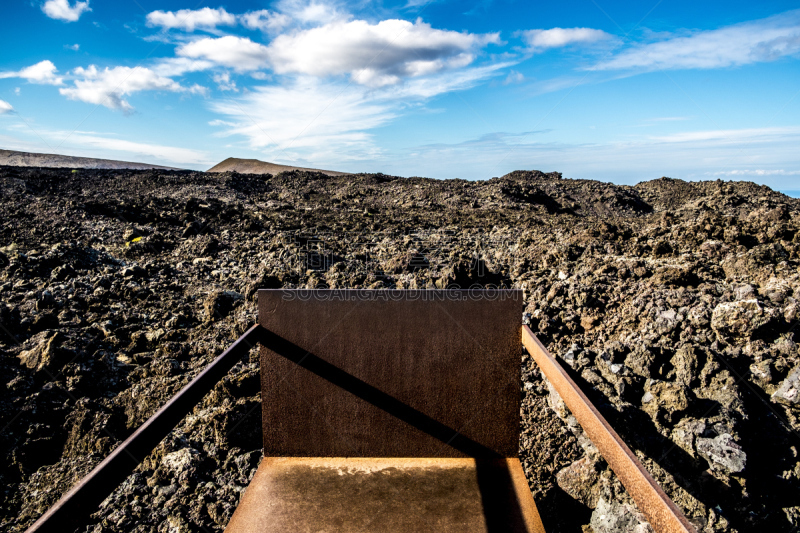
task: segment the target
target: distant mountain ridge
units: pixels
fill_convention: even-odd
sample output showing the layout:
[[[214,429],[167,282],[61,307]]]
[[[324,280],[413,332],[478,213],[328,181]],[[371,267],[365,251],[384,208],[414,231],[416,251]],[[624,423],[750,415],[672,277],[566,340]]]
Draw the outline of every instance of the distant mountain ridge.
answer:
[[[298,171],[318,172],[330,176],[339,176],[348,174],[349,173],[334,171],[276,164],[253,159],[242,159],[230,157],[211,168],[207,172],[215,173],[228,172],[236,172],[246,174],[269,174],[276,175],[282,172],[293,171],[300,170]]]
[[[178,168],[142,163],[82,157],[68,156],[56,154],[48,154],[34,153],[6,150],[0,150],[0,165],[26,167],[70,168],[101,169],[123,169],[146,170],[150,169],[173,170],[185,170]]]

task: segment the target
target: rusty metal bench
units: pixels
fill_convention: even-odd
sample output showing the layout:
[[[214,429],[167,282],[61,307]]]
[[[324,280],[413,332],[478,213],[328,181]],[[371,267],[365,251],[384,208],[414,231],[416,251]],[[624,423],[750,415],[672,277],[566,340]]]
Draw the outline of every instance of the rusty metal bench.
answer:
[[[262,416],[265,455],[226,530],[231,533],[286,531],[510,531],[539,532],[544,530],[518,459],[520,351],[525,346],[658,533],[689,533],[695,530],[560,365],[526,326],[519,326],[523,300],[520,291],[271,291],[259,291],[259,324],[254,325],[37,520],[27,532],[65,531],[83,524],[102,501],[174,427],[255,344],[261,344]]]
[[[261,352],[262,418],[265,457],[225,531],[232,533],[293,531],[402,532],[544,532],[518,457],[522,294],[518,291],[299,291],[270,290],[259,292],[259,322],[266,330]]]

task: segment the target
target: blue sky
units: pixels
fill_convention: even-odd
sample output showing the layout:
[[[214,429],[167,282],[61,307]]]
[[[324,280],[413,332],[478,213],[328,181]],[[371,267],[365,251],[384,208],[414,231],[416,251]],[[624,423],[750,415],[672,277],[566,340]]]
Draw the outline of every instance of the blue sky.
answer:
[[[644,3],[603,0],[540,2],[506,0],[363,2],[284,0],[276,2],[136,0],[8,0],[0,26],[3,53],[0,62],[0,148],[139,161],[203,170],[230,156],[340,170],[442,178],[484,179],[518,169],[559,171],[569,178],[587,178],[630,184],[663,176],[685,179],[745,179],[783,190],[800,189],[800,12],[795,2],[653,0]]]

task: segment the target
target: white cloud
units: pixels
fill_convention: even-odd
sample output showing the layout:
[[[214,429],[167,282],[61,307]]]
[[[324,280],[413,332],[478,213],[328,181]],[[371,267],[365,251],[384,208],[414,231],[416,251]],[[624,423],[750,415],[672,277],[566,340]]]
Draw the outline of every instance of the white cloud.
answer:
[[[211,77],[217,85],[219,90],[224,91],[230,91],[239,92],[235,82],[230,80],[230,75],[227,71],[222,73],[215,74]]]
[[[138,142],[118,137],[116,133],[75,130],[51,130],[41,127],[36,127],[36,134],[32,133],[29,127],[20,121],[17,125],[6,128],[19,133],[11,137],[0,134],[0,143],[4,148],[32,152],[52,152],[52,146],[60,146],[59,152],[78,157],[87,157],[140,162],[183,168],[205,169],[216,162],[205,152],[194,149],[175,146],[161,142]],[[31,137],[32,141],[23,140],[25,136]]]
[[[218,26],[234,26],[237,21],[235,15],[229,13],[223,8],[212,9],[207,7],[197,10],[184,9],[176,12],[166,11],[153,11],[146,16],[147,25],[152,27],[157,26],[166,29],[172,29],[176,28],[185,30],[191,32],[197,29],[203,29],[207,30],[216,28]]]
[[[208,161],[207,154],[196,150],[157,144],[142,143],[115,138],[99,137],[101,136],[75,133],[70,138],[71,144],[79,144],[83,149],[91,148],[131,153],[147,157],[152,157],[171,164],[188,164]]]
[[[266,66],[269,54],[267,47],[243,37],[226,36],[218,38],[204,38],[185,44],[177,49],[177,54],[188,58],[203,59],[235,70],[239,72],[259,69]]]
[[[251,148],[265,151],[272,160],[279,159],[286,161],[323,161],[334,162],[375,157],[381,150],[374,145],[369,130],[385,125],[402,113],[405,108],[421,106],[425,100],[442,93],[471,87],[510,65],[500,64],[485,67],[473,68],[410,80],[405,83],[374,89],[358,85],[347,86],[343,82],[325,81],[312,76],[300,76],[284,86],[275,85],[259,87],[237,98],[211,103],[211,110],[229,118],[224,121],[215,121],[212,125],[225,127],[221,135],[240,135],[246,138]]]
[[[15,94],[18,95],[19,95],[21,91],[20,87],[16,87],[14,90]]]
[[[80,45],[76,43],[77,44],[69,45],[65,45],[65,48],[71,50],[75,51],[79,51],[80,47]]]
[[[239,20],[244,27],[253,30],[260,30],[268,32],[273,32],[281,29],[287,26],[291,22],[291,18],[287,15],[280,13],[264,9],[265,10],[252,11],[239,16]]]
[[[0,100],[0,115],[1,115],[12,112],[13,110],[13,106],[9,103],[3,100]]]
[[[76,1],[74,5],[70,5],[69,0],[47,0],[42,6],[42,11],[50,18],[67,22],[72,22],[77,21],[84,12],[91,11],[88,0],[84,1]]]
[[[58,91],[70,99],[104,106],[113,109],[118,109],[128,113],[133,112],[133,107],[123,98],[127,95],[137,92],[149,90],[162,90],[174,92],[187,92],[202,93],[204,88],[196,85],[190,88],[186,88],[169,78],[159,75],[154,71],[144,67],[123,67],[105,68],[102,72],[92,65],[86,69],[79,67],[73,71],[74,75],[83,78],[75,81],[74,87],[63,88]]]
[[[747,176],[795,176],[800,175],[800,170],[788,171],[781,169],[754,169],[750,170],[744,169],[739,169],[735,170],[711,172],[706,172],[705,175],[710,176],[726,176],[730,177]]]
[[[240,98],[213,103],[212,111],[230,117],[225,135],[241,135],[247,138],[252,148],[290,149],[293,155],[298,151],[313,159],[323,153],[328,154],[346,149],[368,150],[372,148],[366,131],[384,124],[395,116],[395,112],[387,105],[365,95],[363,89],[355,87],[342,91],[344,87],[338,84],[323,83],[313,77],[302,77],[289,85],[259,87]]]
[[[323,25],[338,21],[345,21],[353,17],[342,11],[333,3],[320,2],[315,0],[310,1],[304,0],[281,0],[276,6],[278,11],[286,15],[295,21],[303,25]]]
[[[354,82],[373,87],[379,87],[398,83],[404,78],[433,74],[448,68],[458,68],[466,66],[474,60],[474,50],[487,44],[499,42],[499,34],[480,35],[435,29],[420,20],[414,23],[402,20],[390,19],[372,25],[365,21],[337,22],[291,34],[280,35],[271,42],[268,51],[270,62],[274,71],[279,74],[296,73],[320,77],[334,75],[349,74]]]
[[[676,37],[658,42],[639,45],[621,52],[607,61],[602,61],[589,70],[641,69],[646,70],[681,69],[699,69],[720,68],[773,60],[783,57],[800,53],[800,10],[795,10],[768,18],[734,25],[714,30],[695,32],[688,36]]]
[[[526,78],[523,74],[515,70],[511,70],[508,75],[503,81],[503,85],[507,85],[517,83],[521,83]]]
[[[164,58],[160,59],[153,65],[149,68],[159,76],[169,77],[180,76],[188,72],[196,72],[210,69],[215,65],[211,61],[194,59],[183,57],[175,57],[171,58]]]
[[[613,36],[601,30],[583,27],[569,28],[563,28],[558,27],[550,29],[534,29],[521,32],[522,36],[532,50],[542,50],[552,48],[562,47],[573,44],[582,43],[591,43],[613,39]]]
[[[613,132],[598,137],[599,143],[573,143],[558,141],[558,131],[545,135],[489,135],[459,143],[416,146],[385,159],[362,164],[391,174],[428,176],[442,178],[485,179],[519,169],[532,169],[563,172],[564,177],[574,179],[591,179],[631,184],[664,176],[682,179],[708,179],[713,173],[750,168],[765,170],[762,175],[753,174],[743,179],[752,179],[778,189],[800,189],[797,177],[780,170],[800,168],[796,147],[800,141],[800,128],[754,130],[748,135],[741,130],[696,137],[701,140],[681,142],[663,142],[657,139],[637,136],[631,140],[612,140]],[[732,141],[720,141],[724,137],[732,138]]]
[[[57,70],[54,64],[50,60],[45,60],[38,63],[18,71],[4,72],[0,72],[0,79],[7,78],[22,78],[27,80],[32,83],[58,85],[63,84],[63,78],[56,75]]]
[[[767,128],[732,129],[728,130],[713,130],[682,132],[663,136],[653,136],[649,138],[653,141],[667,143],[680,143],[705,142],[710,141],[723,143],[730,142],[762,142],[778,137],[783,137],[789,135],[800,135],[800,128],[796,127],[771,127]]]

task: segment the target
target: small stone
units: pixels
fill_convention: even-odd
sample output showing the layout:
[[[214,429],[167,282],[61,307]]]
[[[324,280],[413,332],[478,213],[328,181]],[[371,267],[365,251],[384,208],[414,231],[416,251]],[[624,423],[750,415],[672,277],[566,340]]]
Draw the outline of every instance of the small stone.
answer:
[[[55,307],[56,305],[55,299],[51,291],[45,289],[41,294],[36,303],[36,309],[38,310],[49,309]]]
[[[216,291],[209,296],[204,303],[205,318],[206,322],[212,322],[219,319],[223,319],[228,316],[238,302],[242,301],[245,298],[240,294],[233,291]]]
[[[698,437],[696,440],[696,446],[698,454],[707,460],[712,468],[720,469],[730,473],[737,473],[744,470],[746,463],[746,454],[742,449],[734,440],[730,434],[724,433],[713,438],[706,438]]]
[[[642,400],[643,409],[656,421],[660,421],[673,422],[678,418],[679,414],[685,411],[689,406],[689,397],[686,387],[679,383],[653,380],[648,380]]]
[[[754,377],[756,379],[764,383],[770,383],[772,379],[771,365],[774,359],[766,359],[757,363],[751,364],[749,368],[751,373]]]
[[[127,228],[123,234],[123,238],[125,242],[129,242],[138,237],[141,237],[142,235],[137,229],[133,228]]]
[[[65,281],[71,279],[76,276],[76,271],[69,265],[64,265],[54,268],[51,272],[50,280],[57,282]]]
[[[762,306],[756,299],[750,299],[731,302],[724,302],[717,305],[712,314],[711,327],[723,339],[737,337],[749,338],[760,328],[766,325],[778,314],[775,309]]]
[[[584,329],[584,330],[589,331],[593,329],[597,322],[597,318],[589,316],[583,316],[580,321],[581,325]]]
[[[59,327],[59,320],[57,315],[51,311],[43,312],[37,315],[33,320],[31,330],[36,332],[55,329]]]
[[[193,236],[198,235],[202,226],[199,222],[196,221],[186,225],[182,233],[182,237],[185,238]]]
[[[123,268],[120,273],[124,278],[141,278],[146,277],[147,271],[143,268],[137,265],[127,267]]]
[[[55,367],[58,358],[57,349],[66,338],[60,331],[55,333],[41,341],[37,346],[29,350],[22,351],[17,357],[18,357],[22,365],[37,372],[47,369],[51,369]]]
[[[561,470],[556,475],[556,480],[559,487],[572,497],[592,509],[596,507],[601,494],[600,476],[597,467],[597,462],[587,457],[583,457]]]
[[[600,498],[595,509],[592,514],[590,524],[594,533],[653,533],[652,528],[641,513],[631,505],[615,502],[608,502],[604,499]]]
[[[798,367],[793,370],[781,384],[776,392],[772,395],[771,400],[774,402],[796,408],[800,407],[800,367]]]

